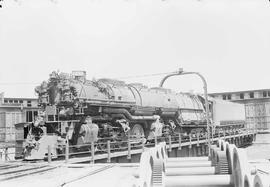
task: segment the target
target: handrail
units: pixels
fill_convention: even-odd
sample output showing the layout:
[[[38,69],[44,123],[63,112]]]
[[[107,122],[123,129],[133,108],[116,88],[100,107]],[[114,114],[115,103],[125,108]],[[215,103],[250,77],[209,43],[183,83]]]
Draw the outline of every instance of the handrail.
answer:
[[[77,155],[84,154],[88,155],[101,155],[93,160],[98,159],[101,157],[107,159],[107,162],[111,162],[111,158],[115,157],[115,153],[121,152],[121,151],[125,153],[128,159],[131,159],[132,155],[135,151],[136,153],[141,152],[151,147],[155,146],[155,139],[149,140],[145,144],[145,137],[141,137],[137,139],[128,139],[124,141],[120,141],[118,142],[107,140],[103,142],[94,142],[94,149],[91,148],[91,144],[71,145],[66,144],[62,145],[63,151],[62,153],[57,155],[60,158],[64,158],[66,163],[73,157]],[[167,149],[170,151],[174,148],[178,148],[180,151],[185,145],[192,149],[192,146],[198,146],[207,142],[206,136],[202,136],[197,133],[194,137],[190,134],[187,136],[183,136],[179,133],[175,133],[177,134],[160,137],[156,137],[156,143],[163,141],[165,141],[167,145]],[[221,132],[220,130],[213,137],[215,141],[220,138],[229,140],[233,141],[236,137],[243,136],[256,135],[256,129],[242,129],[237,131],[231,130]],[[9,155],[15,155],[15,151],[9,152],[10,145],[6,147],[0,148],[0,158],[5,158],[4,160],[9,161]],[[75,152],[69,152],[69,150],[76,147],[80,147],[79,151]],[[48,162],[52,161],[52,158],[48,158]],[[16,146],[12,146],[13,148],[17,148]],[[90,161],[93,157],[91,156]]]
[[[113,154],[119,151],[123,151],[127,154],[127,159],[131,159],[132,155],[132,151],[137,150],[141,150],[143,153],[143,150],[151,147],[155,146],[155,142],[154,139],[150,142],[146,144],[144,142],[142,138],[139,138],[137,142],[132,145],[133,142],[130,140],[118,142],[113,142],[109,141],[96,143],[92,144],[94,147],[95,150],[93,151],[93,146],[90,148],[91,144],[84,144],[80,145],[73,146],[69,146],[69,148],[81,146],[82,147],[88,148],[88,150],[86,151],[82,149],[82,151],[79,151],[75,153],[69,153],[69,154],[68,158],[73,155],[86,154],[92,155],[90,156],[90,160],[94,161],[95,160],[94,156],[97,155],[103,155],[107,158],[107,162],[111,162],[111,158],[113,157]],[[156,137],[156,143],[160,142],[165,140],[169,151],[169,153],[176,144],[180,150],[182,146],[188,146],[190,149],[194,145],[198,146],[206,140],[208,140],[204,137],[200,137],[198,133],[194,138],[190,133],[188,136],[184,137],[180,136],[180,134],[176,134],[174,135],[170,135],[166,138],[167,137]],[[236,133],[232,134],[229,132],[225,133],[225,139],[232,139],[238,136],[245,136],[256,133],[255,131],[251,131],[247,129],[245,130],[244,130],[240,133],[236,134]],[[107,147],[100,149],[96,149],[97,147],[102,145]],[[216,139],[218,138],[218,134],[217,134],[212,138]],[[60,155],[58,155],[59,157],[64,156],[67,158],[64,153]],[[118,145],[117,143],[123,144],[119,147],[114,147]],[[103,154],[99,154],[100,151]]]

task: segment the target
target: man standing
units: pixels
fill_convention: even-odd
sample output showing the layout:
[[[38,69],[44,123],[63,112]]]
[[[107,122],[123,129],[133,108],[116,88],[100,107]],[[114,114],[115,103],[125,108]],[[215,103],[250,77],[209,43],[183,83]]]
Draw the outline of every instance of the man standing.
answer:
[[[150,131],[148,138],[148,140],[153,140],[155,137],[162,136],[162,131],[163,125],[160,121],[160,116],[156,115],[155,118],[156,116],[156,121],[155,121],[151,124]]]
[[[88,144],[92,142],[96,142],[98,139],[98,132],[99,128],[98,125],[92,122],[92,118],[89,116],[87,116],[84,123],[81,127],[79,133],[78,145],[79,144]]]

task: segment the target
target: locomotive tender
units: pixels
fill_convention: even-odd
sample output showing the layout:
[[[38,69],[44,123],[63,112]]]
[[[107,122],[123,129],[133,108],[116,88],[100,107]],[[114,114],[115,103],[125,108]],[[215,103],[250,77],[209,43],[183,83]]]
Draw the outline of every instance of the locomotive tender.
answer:
[[[33,123],[29,126],[26,139],[25,150],[25,159],[43,159],[47,153],[48,144],[53,146],[52,155],[56,157],[64,141],[69,141],[70,144],[80,146],[88,143],[87,138],[81,139],[79,138],[88,136],[91,132],[91,128],[83,128],[82,124],[84,123],[86,117],[90,117],[93,122],[98,125],[98,140],[109,139],[113,141],[122,140],[129,138],[139,139],[143,137],[150,140],[155,136],[163,136],[181,133],[181,134],[196,133],[204,134],[206,127],[205,101],[202,96],[190,93],[176,93],[169,89],[161,88],[160,87],[150,88],[138,83],[134,84],[127,84],[122,81],[109,79],[89,80],[86,79],[86,72],[82,71],[75,71],[71,74],[52,72],[48,81],[45,81],[39,86],[35,90],[37,94],[41,110]],[[211,119],[212,125],[215,125],[214,113],[213,99],[210,103]],[[243,119],[241,119],[241,126],[243,123]],[[233,119],[235,121],[239,122],[239,120]]]

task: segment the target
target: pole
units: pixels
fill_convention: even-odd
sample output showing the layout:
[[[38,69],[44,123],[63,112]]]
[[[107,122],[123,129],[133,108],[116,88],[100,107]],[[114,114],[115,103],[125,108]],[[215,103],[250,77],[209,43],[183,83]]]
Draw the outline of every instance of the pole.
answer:
[[[179,133],[179,145],[178,150],[181,150],[181,146],[182,148],[181,143],[181,133]]]
[[[8,147],[5,147],[5,161],[8,161]]]
[[[197,140],[197,147],[199,147],[199,132],[197,132],[196,134],[197,138],[196,136]]]
[[[130,138],[128,138],[128,150],[127,159],[130,160],[131,158],[131,145]]]
[[[192,147],[192,137],[190,132],[189,137],[189,149],[193,148]]]
[[[68,135],[66,138],[65,152],[65,162],[67,165],[69,158],[69,144]]]
[[[107,162],[110,163],[111,161],[111,153],[110,144],[110,140],[108,140],[107,143],[107,147],[108,157]]]
[[[93,164],[94,164],[94,151],[95,153],[94,141],[92,141],[91,144],[91,159],[90,163]]]
[[[211,146],[210,137],[210,128],[209,111],[209,104],[208,100],[207,85],[206,79],[199,73],[197,72],[184,72],[183,69],[180,68],[179,71],[175,72],[172,73],[164,77],[161,81],[159,87],[163,87],[164,82],[170,77],[180,75],[194,74],[200,77],[203,83],[204,94],[205,102],[206,117],[207,129],[207,138],[209,153],[210,151],[210,144]]]
[[[50,164],[52,160],[51,155],[51,145],[48,145],[48,163]]]
[[[169,137],[169,152],[173,151],[172,150],[172,146],[171,135],[169,135],[168,139]]]

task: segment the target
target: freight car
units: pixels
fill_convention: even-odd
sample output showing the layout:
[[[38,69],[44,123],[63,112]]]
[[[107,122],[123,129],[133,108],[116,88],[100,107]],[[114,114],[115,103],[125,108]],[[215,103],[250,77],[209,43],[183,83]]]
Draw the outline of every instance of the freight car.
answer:
[[[109,79],[89,80],[86,79],[86,72],[81,71],[77,71],[70,74],[52,72],[48,81],[45,81],[39,86],[35,90],[38,95],[39,104],[41,109],[34,122],[28,128],[24,128],[24,134],[27,134],[26,139],[24,155],[25,159],[39,159],[44,158],[47,153],[48,144],[53,147],[52,155],[56,157],[64,142],[67,141],[72,145],[79,147],[90,142],[91,133],[97,134],[98,142],[108,138],[113,141],[120,141],[129,138],[139,139],[143,137],[150,141],[156,136],[163,136],[181,133],[183,135],[190,133],[197,133],[204,134],[206,127],[205,99],[199,95],[188,93],[176,93],[172,90],[158,87],[150,88],[138,83],[134,84],[127,84],[122,81]],[[210,105],[213,117],[215,116],[214,103],[213,99]],[[234,119],[226,121],[236,121],[242,126],[244,123],[243,119],[239,120]],[[226,126],[231,125],[231,122],[226,124]],[[212,117],[212,124],[215,124]]]

